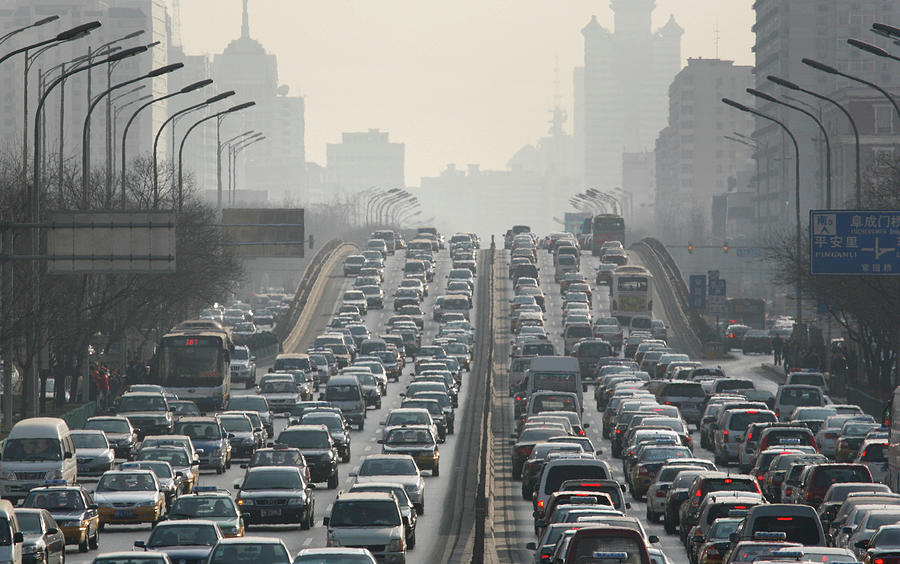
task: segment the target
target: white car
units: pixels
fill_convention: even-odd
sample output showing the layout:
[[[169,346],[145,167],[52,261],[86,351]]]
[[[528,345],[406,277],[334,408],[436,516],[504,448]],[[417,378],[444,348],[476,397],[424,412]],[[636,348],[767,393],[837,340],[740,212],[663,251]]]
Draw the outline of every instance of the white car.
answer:
[[[865,439],[860,447],[854,462],[866,465],[868,467],[874,482],[879,483],[885,483],[887,475],[888,461],[887,457],[888,449],[888,441],[885,439]]]
[[[369,455],[364,458],[357,473],[351,472],[350,476],[355,477],[355,483],[380,482],[389,481],[402,483],[408,495],[412,501],[419,515],[424,515],[425,499],[425,483],[414,460],[411,455],[389,454],[382,455]]]

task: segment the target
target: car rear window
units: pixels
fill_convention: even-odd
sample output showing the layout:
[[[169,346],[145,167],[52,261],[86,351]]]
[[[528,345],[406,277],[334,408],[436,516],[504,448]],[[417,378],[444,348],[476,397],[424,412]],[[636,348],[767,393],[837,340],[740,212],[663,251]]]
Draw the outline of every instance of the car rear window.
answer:
[[[834,483],[847,482],[867,482],[871,481],[870,475],[866,468],[862,467],[824,467],[816,470],[813,480],[814,487],[827,487]]]
[[[588,338],[592,337],[592,328],[588,325],[573,325],[566,328],[565,334],[566,338]]]
[[[867,446],[860,457],[863,462],[885,462],[887,459],[886,455],[887,453],[887,443],[875,443]]]
[[[559,465],[549,469],[545,484],[544,493],[549,495],[558,490],[560,485],[566,480],[587,479],[610,479],[603,464],[574,464],[572,465]]]
[[[810,385],[815,386],[824,386],[824,379],[822,375],[810,373],[799,373],[791,376],[791,383],[794,384]]]
[[[780,400],[780,403],[788,405],[799,406],[821,405],[821,394],[818,389],[800,388],[783,388]]]
[[[785,532],[787,536],[786,541],[791,542],[797,542],[806,545],[817,545],[821,542],[818,525],[813,519],[808,517],[774,516],[760,516],[755,519],[753,523],[753,533],[764,531],[767,532]]]
[[[750,424],[760,422],[773,422],[777,420],[774,414],[766,411],[750,410],[743,412],[738,412],[733,414],[729,422],[729,430],[746,430]]]
[[[759,490],[754,480],[745,478],[712,478],[703,481],[701,488],[701,493],[704,494],[715,491],[743,491],[757,493]],[[760,529],[764,531],[769,529]]]
[[[582,357],[587,357],[596,358],[608,356],[612,356],[612,348],[608,343],[602,342],[586,342],[579,345],[578,355]]]
[[[699,383],[674,383],[666,385],[661,395],[667,396],[688,397],[696,397],[705,398],[706,394],[702,387]]]
[[[546,395],[535,396],[532,406],[532,413],[539,413],[545,411],[578,411],[576,399],[570,396]]]

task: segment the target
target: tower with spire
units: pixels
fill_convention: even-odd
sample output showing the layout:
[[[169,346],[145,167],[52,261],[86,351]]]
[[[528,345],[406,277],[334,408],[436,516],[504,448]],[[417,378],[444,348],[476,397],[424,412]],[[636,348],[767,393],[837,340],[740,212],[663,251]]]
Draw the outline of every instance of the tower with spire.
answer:
[[[242,0],[242,8],[240,36],[229,43],[223,52],[213,56],[212,77],[220,91],[234,90],[236,94],[229,105],[252,100],[257,104],[251,109],[231,115],[223,122],[221,138],[224,140],[251,130],[264,134],[266,139],[241,153],[238,161],[237,182],[238,189],[246,190],[244,201],[238,193],[236,204],[256,205],[263,196],[270,202],[280,204],[286,199],[296,202],[303,198],[305,185],[304,100],[301,96],[289,96],[289,86],[279,84],[276,56],[266,51],[262,44],[251,36],[248,0]]]
[[[668,113],[668,87],[681,65],[681,36],[683,31],[671,16],[666,25],[655,31],[651,29],[651,18],[656,0],[611,0],[610,6],[614,13],[615,29],[611,31],[603,27],[594,16],[582,30],[584,49],[583,89],[581,93],[582,114],[575,117],[581,121],[584,150],[584,180],[586,186],[608,189],[621,185],[623,152],[639,152],[652,149],[659,131],[665,127]]]

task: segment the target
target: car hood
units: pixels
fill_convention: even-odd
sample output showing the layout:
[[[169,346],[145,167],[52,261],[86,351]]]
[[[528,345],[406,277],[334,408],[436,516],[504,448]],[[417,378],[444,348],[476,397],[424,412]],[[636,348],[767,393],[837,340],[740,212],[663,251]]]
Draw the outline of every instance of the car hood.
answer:
[[[394,538],[399,538],[403,536],[400,527],[381,527],[374,526],[370,527],[329,527],[328,531],[328,535],[339,540],[342,546],[366,546],[378,544],[388,545],[387,539]]]
[[[76,449],[76,458],[95,458],[104,456],[110,453],[112,451],[107,448],[83,448],[79,449]]]
[[[142,418],[148,418],[150,417],[162,419],[166,419],[169,414],[168,412],[153,410],[155,411],[142,411],[122,412],[118,414],[124,416],[130,419],[133,417]]]
[[[156,496],[156,492],[148,491],[137,491],[133,492],[125,491],[119,492],[98,492],[94,494],[94,501],[99,504],[121,502],[130,502],[132,503],[140,501],[155,500]]]
[[[299,497],[303,494],[301,490],[275,489],[265,489],[243,490],[240,491],[240,497],[252,499],[253,498],[268,497]]]
[[[192,440],[195,449],[198,453],[201,451],[207,452],[211,449],[218,448],[222,448],[223,442],[220,438],[215,440]]]
[[[404,486],[409,485],[420,487],[420,478],[416,476],[406,475],[377,475],[373,476],[356,476],[356,483],[379,482],[395,482],[403,484]]]
[[[125,440],[129,442],[132,438],[132,434],[128,433],[114,433],[106,432],[107,439],[110,443],[114,443]]]

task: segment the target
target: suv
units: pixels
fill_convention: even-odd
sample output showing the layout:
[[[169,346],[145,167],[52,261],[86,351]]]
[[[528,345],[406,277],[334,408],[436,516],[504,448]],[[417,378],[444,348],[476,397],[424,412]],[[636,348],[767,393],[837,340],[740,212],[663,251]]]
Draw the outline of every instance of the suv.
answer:
[[[718,417],[713,437],[716,464],[726,463],[739,458],[739,451],[745,433],[751,424],[765,422],[777,422],[777,417],[773,411],[756,409],[725,409]]]
[[[707,494],[711,492],[736,491],[759,494],[761,497],[761,492],[756,481],[750,475],[738,474],[729,474],[725,472],[708,472],[700,475],[695,479],[688,494],[687,499],[682,505],[680,512],[680,533],[683,544],[687,545],[688,534],[691,528],[696,524],[700,508]]]
[[[327,426],[320,424],[315,425],[292,425],[281,431],[277,440],[279,444],[300,449],[309,470],[311,482],[327,482],[328,489],[335,489],[338,485],[338,455],[329,430]]]
[[[232,449],[228,434],[217,417],[183,417],[175,425],[175,434],[189,436],[199,456],[200,468],[215,469],[217,474],[221,474],[231,466],[231,457]]]
[[[230,367],[231,379],[231,383],[244,382],[247,389],[251,388],[255,386],[257,374],[256,359],[251,353],[247,346],[235,346],[231,356]]]
[[[873,482],[872,477],[868,468],[863,464],[828,463],[815,465],[806,473],[798,495],[799,502],[817,507],[821,503],[827,490],[832,484],[846,482]]]
[[[687,422],[699,426],[702,414],[701,404],[706,397],[705,391],[699,382],[683,381],[676,381],[672,380],[662,385],[654,392],[660,404],[676,405]]]
[[[407,547],[403,520],[398,502],[393,493],[371,492],[349,492],[339,494],[333,503],[330,515],[322,519],[327,528],[327,542],[329,546],[360,546],[368,548],[378,560],[394,564],[405,564]]]
[[[137,432],[140,440],[147,435],[171,433],[174,423],[173,415],[170,411],[168,401],[164,394],[152,392],[127,392],[120,397],[116,409],[117,415],[126,416]]]
[[[248,469],[242,482],[233,485],[238,492],[236,498],[246,525],[269,523],[299,523],[303,530],[311,528],[315,523],[314,514],[315,500],[302,472],[297,467],[281,466],[279,467],[257,467]]]

